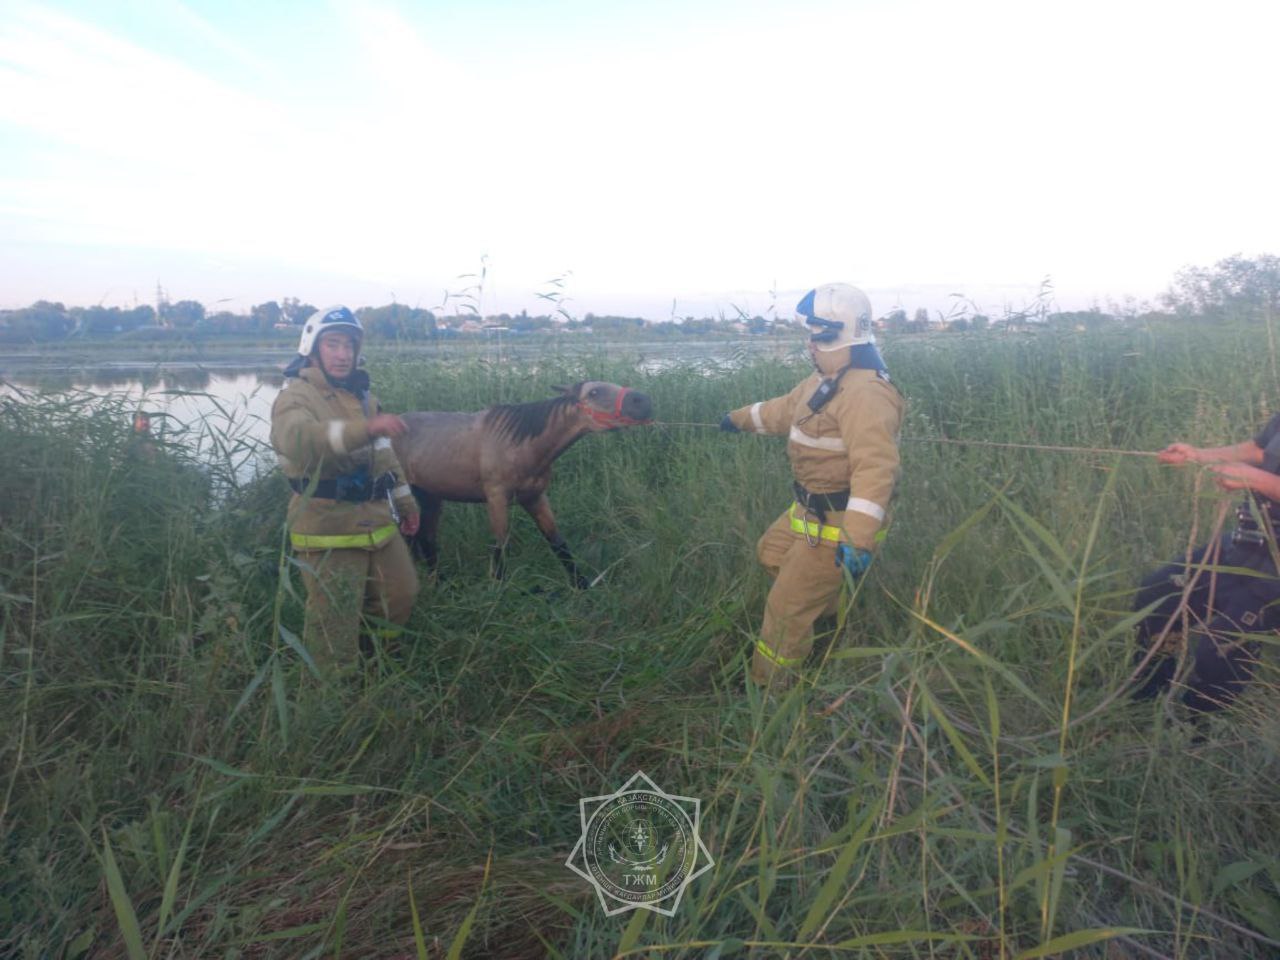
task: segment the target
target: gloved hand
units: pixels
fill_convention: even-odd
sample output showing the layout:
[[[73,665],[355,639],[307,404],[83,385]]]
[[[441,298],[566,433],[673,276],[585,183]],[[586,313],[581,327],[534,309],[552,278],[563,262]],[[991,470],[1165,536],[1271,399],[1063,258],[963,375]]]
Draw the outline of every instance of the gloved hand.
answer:
[[[836,546],[835,557],[836,566],[844,568],[855,581],[868,569],[872,561],[872,554],[868,551],[857,548],[845,543],[841,543]]]
[[[418,533],[420,525],[420,514],[416,513],[412,513],[403,517],[400,521],[399,528],[401,533],[408,537],[413,537]]]
[[[726,432],[741,432],[737,426],[733,422],[730,414],[726,413],[719,425],[720,430]]]

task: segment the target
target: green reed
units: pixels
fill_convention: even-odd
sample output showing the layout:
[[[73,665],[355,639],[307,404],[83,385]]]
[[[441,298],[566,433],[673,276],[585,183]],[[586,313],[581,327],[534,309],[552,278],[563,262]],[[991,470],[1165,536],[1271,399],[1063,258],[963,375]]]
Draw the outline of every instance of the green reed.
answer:
[[[442,527],[441,581],[425,584],[402,659],[383,660],[354,688],[318,689],[298,652],[301,584],[281,544],[286,490],[277,474],[246,481],[236,452],[251,445],[231,422],[190,426],[217,435],[212,466],[176,443],[152,459],[129,447],[126,402],[57,393],[0,408],[0,513],[0,952],[16,956],[991,957],[1073,956],[1268,957],[1280,939],[1277,681],[1272,653],[1249,694],[1226,716],[1189,728],[1167,706],[1110,701],[1131,667],[1131,590],[1144,570],[1183,550],[1194,520],[1203,536],[1219,495],[1192,475],[1133,458],[934,445],[932,436],[1153,450],[1176,438],[1214,444],[1248,436],[1280,399],[1267,362],[1264,330],[1171,328],[911,337],[883,345],[895,379],[909,399],[900,490],[886,547],[794,691],[771,699],[743,686],[743,667],[769,584],[754,562],[754,541],[787,502],[790,478],[782,441],[662,424],[583,439],[559,461],[550,494],[567,538],[600,587],[574,593],[527,517],[514,521],[508,582],[487,579],[488,527],[481,507],[447,504]],[[622,382],[651,394],[659,422],[716,425],[725,410],[787,391],[805,371],[799,361],[738,356],[733,364],[642,365],[635,349],[575,350],[553,345],[513,360],[495,348],[374,352],[369,366],[387,409],[466,409],[551,396],[555,385],[588,378]],[[702,799],[703,838],[716,860],[671,919],[647,912],[605,918],[588,886],[562,864],[578,836],[577,799],[613,790],[639,769],[670,791]]]

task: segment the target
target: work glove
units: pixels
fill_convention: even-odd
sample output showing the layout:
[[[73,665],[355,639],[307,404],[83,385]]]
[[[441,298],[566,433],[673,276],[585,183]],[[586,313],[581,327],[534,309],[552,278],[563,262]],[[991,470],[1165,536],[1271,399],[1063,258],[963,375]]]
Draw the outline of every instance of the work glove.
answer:
[[[841,543],[836,546],[835,557],[835,564],[849,573],[855,581],[869,568],[872,560],[872,554],[868,551],[854,547],[846,543]]]
[[[726,432],[741,432],[737,426],[733,422],[731,418],[731,414],[726,413],[719,425],[720,430]]]

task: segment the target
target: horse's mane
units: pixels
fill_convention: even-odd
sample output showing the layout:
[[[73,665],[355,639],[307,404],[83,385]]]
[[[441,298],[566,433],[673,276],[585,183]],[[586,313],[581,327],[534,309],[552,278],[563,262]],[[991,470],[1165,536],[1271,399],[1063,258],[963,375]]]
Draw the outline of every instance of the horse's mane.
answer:
[[[484,422],[500,436],[506,436],[516,444],[535,438],[543,434],[554,418],[561,416],[577,402],[580,383],[570,387],[566,393],[550,399],[518,404],[496,405],[485,411]]]

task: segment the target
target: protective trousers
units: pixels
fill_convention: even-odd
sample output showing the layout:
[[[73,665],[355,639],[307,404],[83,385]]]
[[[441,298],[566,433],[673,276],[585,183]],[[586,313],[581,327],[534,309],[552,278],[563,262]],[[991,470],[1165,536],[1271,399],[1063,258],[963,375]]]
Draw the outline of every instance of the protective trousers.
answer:
[[[1167,565],[1144,579],[1135,599],[1135,611],[1160,602],[1136,627],[1139,647],[1134,657],[1140,661],[1177,611],[1187,583],[1196,575],[1197,564],[1256,570],[1261,576],[1204,569],[1187,597],[1189,646],[1194,663],[1181,698],[1187,707],[1196,712],[1212,712],[1230,703],[1242,690],[1256,670],[1259,643],[1246,636],[1280,629],[1280,584],[1267,545],[1234,545],[1225,536],[1218,561],[1206,560],[1208,545],[1197,548],[1191,555],[1190,564],[1180,561]],[[1165,639],[1169,649],[1154,655],[1132,696],[1144,700],[1158,695],[1171,685],[1178,665],[1176,641],[1181,639],[1181,615],[1177,616]]]
[[[354,664],[359,637],[380,636],[388,640],[399,634],[399,627],[408,621],[419,587],[417,573],[404,540],[397,534],[375,549],[333,549],[325,551],[295,551],[300,562],[307,593],[303,642],[322,670],[333,672]],[[362,626],[362,615],[379,618],[398,626],[392,629],[370,624]]]
[[[804,534],[793,530],[791,513],[788,509],[764,532],[757,545],[757,557],[774,581],[766,602],[763,622],[752,660],[751,679],[758,684],[780,686],[789,682],[795,669],[803,663],[814,645],[813,625],[819,617],[836,613],[843,577],[835,561],[835,542],[818,537],[807,539]],[[817,545],[810,546],[811,539],[817,539]]]

